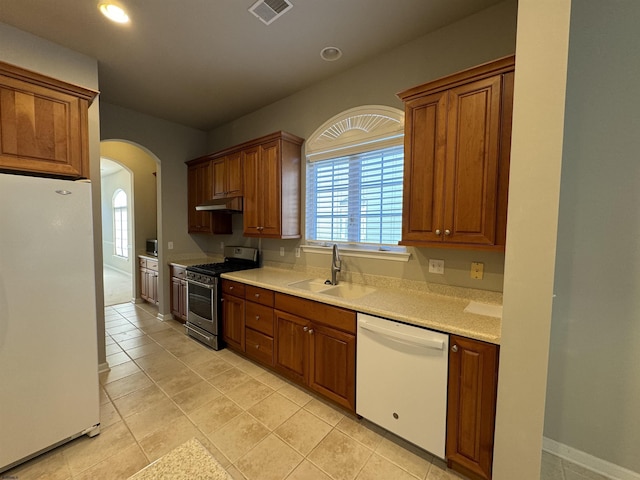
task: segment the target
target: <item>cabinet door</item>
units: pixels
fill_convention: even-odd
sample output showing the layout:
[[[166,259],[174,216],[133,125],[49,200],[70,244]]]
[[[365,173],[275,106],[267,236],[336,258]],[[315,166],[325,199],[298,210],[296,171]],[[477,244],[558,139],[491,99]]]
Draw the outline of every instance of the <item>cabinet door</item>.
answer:
[[[448,401],[446,455],[450,467],[472,478],[491,479],[494,433],[497,383],[498,346],[457,336],[450,336]]]
[[[264,179],[260,178],[259,165],[259,147],[255,147],[242,151],[243,161],[244,199],[243,226],[244,234],[250,236],[259,236],[262,214],[262,202],[260,196],[259,185]]]
[[[148,286],[149,294],[149,301],[152,303],[157,304],[159,303],[158,288],[158,272],[154,271],[149,271],[148,280],[149,278],[149,288]]]
[[[149,271],[145,268],[140,268],[139,273],[140,271],[140,295],[142,299],[147,300],[149,299],[149,279],[148,281]]]
[[[308,369],[307,368],[308,364],[309,322],[302,318],[279,311],[275,311],[276,337],[274,341],[276,349],[275,357],[274,361],[277,368],[285,375],[301,383],[306,383]]]
[[[243,195],[242,162],[241,152],[236,152],[225,157],[226,179],[227,182],[226,189],[228,197],[229,196]]]
[[[228,295],[223,295],[223,337],[229,346],[243,352],[245,348],[245,303],[244,299]]]
[[[201,211],[197,211],[195,207],[207,199],[211,198],[212,192],[211,177],[211,162],[204,162],[188,166],[188,233],[206,233],[211,232],[211,212]]]
[[[281,236],[281,210],[282,206],[281,197],[281,180],[279,146],[278,141],[273,141],[260,146],[259,170],[260,174],[259,193],[259,197],[262,203],[261,236],[277,238]]]
[[[188,299],[187,280],[180,280],[180,307],[179,314],[183,321],[187,321],[187,313],[188,309],[187,305]]]
[[[225,196],[227,192],[226,183],[226,172],[225,157],[212,161],[212,193],[213,197],[221,197]]]
[[[497,75],[451,89],[448,94],[448,111],[444,211],[444,222],[445,242],[487,245],[495,244],[498,183],[498,168],[500,129],[501,90],[502,76]]]
[[[442,200],[444,189],[446,129],[446,92],[439,92],[406,103],[406,123],[405,130],[408,134],[405,140],[405,158],[403,204],[403,226],[402,241],[441,242],[443,237],[443,209]]]
[[[309,386],[317,392],[346,407],[355,412],[356,336],[345,333],[331,328],[313,324],[309,330],[310,345]]]
[[[171,287],[170,308],[172,315],[177,317],[181,317],[181,310],[180,312],[182,294],[181,287],[181,280],[175,277],[171,277]]]

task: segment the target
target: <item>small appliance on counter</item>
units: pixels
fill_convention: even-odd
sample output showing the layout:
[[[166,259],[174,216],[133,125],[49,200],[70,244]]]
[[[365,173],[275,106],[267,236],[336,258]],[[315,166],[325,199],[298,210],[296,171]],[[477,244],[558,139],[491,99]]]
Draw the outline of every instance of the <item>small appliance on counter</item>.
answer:
[[[224,345],[221,336],[222,325],[221,316],[221,286],[220,277],[221,273],[257,268],[259,267],[258,250],[254,248],[233,246],[225,246],[224,251],[224,261],[220,263],[203,264],[186,267],[187,293],[187,313],[186,334],[217,350],[221,349]]]
[[[146,254],[149,255],[157,257],[158,255],[158,240],[156,239],[147,239],[146,242]]]

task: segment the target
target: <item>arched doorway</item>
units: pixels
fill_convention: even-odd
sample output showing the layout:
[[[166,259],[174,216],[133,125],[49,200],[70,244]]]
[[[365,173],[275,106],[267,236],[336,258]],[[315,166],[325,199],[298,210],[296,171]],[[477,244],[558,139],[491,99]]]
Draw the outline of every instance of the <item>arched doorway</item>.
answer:
[[[102,140],[100,150],[102,164],[111,164],[120,169],[117,177],[111,174],[113,181],[102,183],[103,263],[105,270],[105,305],[113,305],[116,300],[123,300],[122,289],[129,292],[128,298],[122,302],[139,301],[140,289],[137,272],[138,260],[137,256],[146,252],[146,239],[158,239],[160,231],[158,213],[159,197],[158,184],[160,164],[158,159],[145,148],[125,140]],[[126,260],[119,256],[115,244],[117,243],[116,218],[113,205],[113,196],[119,188],[127,193],[123,180],[125,176],[125,171],[130,177],[130,191],[128,198],[127,225],[128,256]],[[110,265],[119,264],[126,275],[123,282],[128,279],[129,288],[117,282],[120,286],[118,290],[113,289],[113,300],[107,276],[111,271]]]

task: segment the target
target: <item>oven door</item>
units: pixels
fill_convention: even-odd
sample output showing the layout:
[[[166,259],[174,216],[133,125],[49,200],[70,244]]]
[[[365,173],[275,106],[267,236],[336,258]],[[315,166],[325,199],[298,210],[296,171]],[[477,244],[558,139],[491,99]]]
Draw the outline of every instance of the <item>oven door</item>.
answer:
[[[211,285],[204,284],[193,280],[187,280],[187,289],[188,299],[187,304],[188,308],[187,315],[187,322],[198,326],[209,333],[216,335],[218,334],[219,303],[218,284],[217,280]]]

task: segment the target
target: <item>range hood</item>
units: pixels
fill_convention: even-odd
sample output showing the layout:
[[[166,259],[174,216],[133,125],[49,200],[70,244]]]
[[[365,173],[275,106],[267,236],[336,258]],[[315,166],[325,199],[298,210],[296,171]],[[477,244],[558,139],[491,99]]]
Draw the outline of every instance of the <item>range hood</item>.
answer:
[[[207,200],[199,204],[195,207],[197,211],[208,211],[224,213],[242,213],[243,208],[242,197],[240,196],[234,197],[220,198]]]

